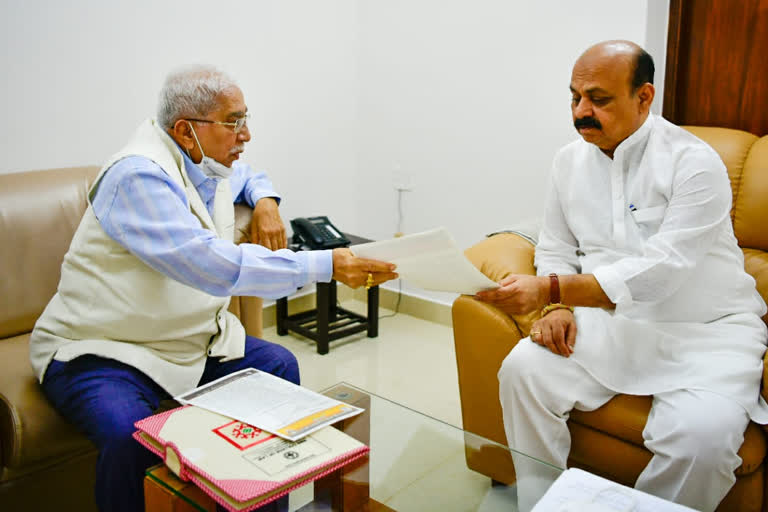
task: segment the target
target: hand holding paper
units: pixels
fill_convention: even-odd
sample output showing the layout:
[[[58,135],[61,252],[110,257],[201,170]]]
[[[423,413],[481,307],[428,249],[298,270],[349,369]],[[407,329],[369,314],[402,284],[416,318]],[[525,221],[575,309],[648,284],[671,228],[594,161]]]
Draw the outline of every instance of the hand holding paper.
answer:
[[[389,240],[380,241],[354,246],[351,249],[356,256],[386,261],[396,264],[398,273],[401,277],[410,283],[428,290],[472,294],[484,290],[498,288],[497,284],[483,274],[468,261],[445,228],[436,229]]]
[[[333,279],[341,282],[352,288],[357,288],[363,285],[372,286],[376,286],[391,279],[395,279],[399,276],[395,272],[395,265],[382,261],[357,257],[348,248],[337,248],[333,250]],[[369,283],[368,276],[371,275]]]
[[[549,281],[546,277],[518,274],[513,274],[503,279],[497,289],[478,292],[476,296],[478,300],[492,304],[510,315],[517,314],[526,314],[543,307],[547,304],[549,295]]]

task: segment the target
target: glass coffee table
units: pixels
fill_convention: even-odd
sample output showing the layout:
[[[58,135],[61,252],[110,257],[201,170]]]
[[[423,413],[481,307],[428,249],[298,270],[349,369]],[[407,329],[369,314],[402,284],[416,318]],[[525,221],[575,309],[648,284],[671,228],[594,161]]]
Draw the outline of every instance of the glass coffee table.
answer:
[[[368,456],[290,493],[289,509],[307,512],[335,510],[344,511],[414,511],[437,510],[442,512],[455,511],[517,511],[516,486],[494,485],[490,478],[467,468],[465,457],[470,451],[497,452],[506,458],[509,449],[505,446],[473,434],[346,383],[341,383],[321,392],[336,399],[364,408],[364,413],[341,422],[335,426],[369,446],[371,450]],[[144,489],[158,489],[179,503],[173,510],[212,512],[216,510],[215,502],[192,484],[179,481],[161,465],[148,469]],[[541,471],[551,474],[553,480],[564,470],[530,458],[525,458]]]

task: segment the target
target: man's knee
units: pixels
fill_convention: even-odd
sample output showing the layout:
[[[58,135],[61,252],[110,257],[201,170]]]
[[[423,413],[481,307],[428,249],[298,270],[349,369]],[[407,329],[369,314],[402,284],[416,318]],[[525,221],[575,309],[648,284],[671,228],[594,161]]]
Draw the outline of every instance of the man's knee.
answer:
[[[250,336],[246,338],[246,349],[245,356],[238,365],[242,367],[252,367],[282,378],[296,384],[300,384],[299,369],[298,362],[295,356],[286,348],[278,344]]]
[[[738,421],[738,425],[729,418],[718,418],[718,414],[712,415],[711,413],[696,419],[687,419],[682,425],[682,435],[686,440],[683,445],[700,460],[705,461],[710,460],[710,464],[715,465],[722,461],[733,461],[743,441],[745,426]],[[708,415],[708,420],[703,417]]]
[[[647,444],[652,451],[664,451],[668,455],[675,458],[690,460],[697,464],[714,470],[721,469],[727,472],[733,471],[740,462],[737,453],[743,441],[744,432],[748,423],[747,413],[739,407],[725,408],[711,408],[699,402],[698,406],[691,404],[675,411],[674,419],[662,427],[667,431],[658,436],[657,440],[650,439]],[[712,411],[720,409],[721,414],[713,414]]]
[[[498,378],[502,392],[506,389],[514,389],[521,385],[529,386],[542,375],[542,367],[541,358],[543,354],[539,347],[532,343],[521,340],[510,352],[504,359],[498,372]]]
[[[155,412],[150,409],[133,408],[127,407],[128,408],[103,409],[97,413],[98,417],[94,418],[93,431],[93,441],[101,449],[116,449],[121,451],[130,448],[134,445],[141,446],[133,438],[133,434],[136,430],[134,423],[151,415]]]

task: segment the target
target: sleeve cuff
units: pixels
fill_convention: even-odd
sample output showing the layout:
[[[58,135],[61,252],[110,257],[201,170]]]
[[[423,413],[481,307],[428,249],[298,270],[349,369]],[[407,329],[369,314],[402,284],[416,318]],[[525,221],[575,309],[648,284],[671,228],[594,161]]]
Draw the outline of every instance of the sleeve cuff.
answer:
[[[298,258],[304,269],[303,275],[304,279],[298,286],[302,286],[308,283],[318,282],[322,282],[326,283],[331,281],[333,273],[333,265],[332,250],[317,250],[315,251],[300,251],[296,253]]]
[[[622,309],[629,307],[632,304],[633,300],[630,290],[624,281],[612,267],[608,266],[597,267],[593,272],[594,276],[607,296],[616,306],[616,312],[620,313]]]
[[[253,208],[259,200],[267,197],[272,198],[276,201],[279,206],[281,200],[281,196],[273,191],[261,191],[255,191],[250,195],[251,203],[252,201],[251,207]]]

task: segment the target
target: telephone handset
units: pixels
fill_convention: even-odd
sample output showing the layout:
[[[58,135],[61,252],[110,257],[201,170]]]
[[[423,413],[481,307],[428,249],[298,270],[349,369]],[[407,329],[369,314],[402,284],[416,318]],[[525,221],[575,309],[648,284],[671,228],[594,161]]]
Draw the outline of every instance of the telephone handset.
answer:
[[[293,231],[293,242],[307,246],[312,249],[329,249],[348,246],[350,242],[330,221],[327,216],[316,216],[318,217],[301,218],[297,218],[290,221],[291,227]]]

